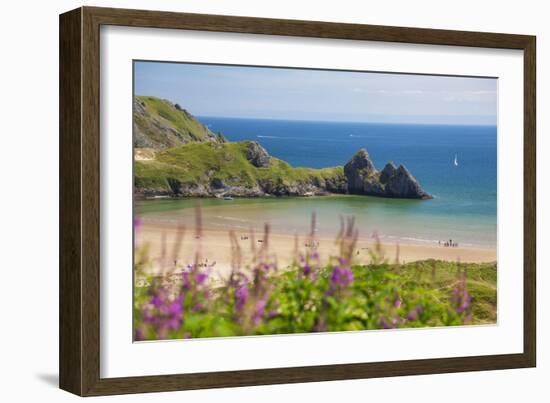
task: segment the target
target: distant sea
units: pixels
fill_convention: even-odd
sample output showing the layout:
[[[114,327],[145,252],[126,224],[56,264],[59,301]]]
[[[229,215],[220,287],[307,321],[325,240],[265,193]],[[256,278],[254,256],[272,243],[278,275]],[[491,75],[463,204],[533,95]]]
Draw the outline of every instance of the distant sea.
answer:
[[[272,155],[296,166],[320,168],[345,164],[359,148],[366,148],[377,168],[381,170],[387,161],[405,165],[434,199],[425,201],[385,199],[370,197],[346,196],[274,199],[202,200],[205,224],[221,228],[258,226],[263,221],[270,221],[274,231],[307,231],[311,211],[317,212],[320,232],[336,234],[340,215],[355,215],[362,236],[369,236],[376,232],[384,242],[398,242],[428,244],[452,239],[464,246],[496,247],[497,229],[497,130],[495,126],[435,125],[295,121],[199,117],[211,130],[222,133],[231,141],[256,140]],[[162,213],[187,208],[197,204],[196,200],[145,202],[140,207],[143,213],[152,212]]]

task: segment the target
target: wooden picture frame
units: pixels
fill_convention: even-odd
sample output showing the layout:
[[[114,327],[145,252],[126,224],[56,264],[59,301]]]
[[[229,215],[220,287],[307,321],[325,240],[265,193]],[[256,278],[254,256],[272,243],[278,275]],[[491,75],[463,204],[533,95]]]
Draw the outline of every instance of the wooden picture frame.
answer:
[[[536,130],[535,126],[536,100],[536,47],[535,36],[366,25],[149,11],[83,7],[60,15],[60,309],[60,388],[78,395],[85,396],[289,383],[488,370],[533,367],[536,363]],[[524,258],[523,353],[498,355],[283,368],[116,378],[100,378],[100,317],[99,300],[100,196],[99,147],[100,29],[102,25],[160,28],[342,39],[522,50],[524,63]]]

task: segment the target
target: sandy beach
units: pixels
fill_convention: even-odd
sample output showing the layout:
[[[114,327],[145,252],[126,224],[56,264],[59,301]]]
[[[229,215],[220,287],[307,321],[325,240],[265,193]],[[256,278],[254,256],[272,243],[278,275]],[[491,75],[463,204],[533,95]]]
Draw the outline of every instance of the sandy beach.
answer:
[[[176,227],[156,224],[145,224],[140,228],[136,239],[139,245],[148,245],[150,258],[155,262],[151,271],[156,272],[165,269],[184,266],[195,261],[198,252],[202,263],[214,264],[215,275],[222,278],[228,275],[231,269],[232,254],[231,242],[229,232],[205,228],[199,238],[189,227],[182,234]],[[496,261],[496,249],[467,247],[446,247],[435,244],[419,244],[407,243],[393,244],[381,243],[387,261],[395,262],[399,248],[399,261],[403,263],[433,258],[441,260],[467,262],[487,262]],[[269,254],[276,263],[279,268],[284,268],[291,264],[295,256],[296,237],[290,234],[270,233],[268,241]],[[252,234],[248,231],[235,232],[244,265],[252,260],[252,245],[259,249],[264,243],[263,234]],[[370,251],[377,245],[375,239],[359,237],[356,250],[355,260],[357,264],[370,263]],[[334,237],[320,237],[315,239],[322,261],[326,262],[333,256],[338,256],[338,247],[334,241]],[[298,250],[303,253],[307,250],[312,250],[312,246],[308,244],[308,236],[297,236]]]

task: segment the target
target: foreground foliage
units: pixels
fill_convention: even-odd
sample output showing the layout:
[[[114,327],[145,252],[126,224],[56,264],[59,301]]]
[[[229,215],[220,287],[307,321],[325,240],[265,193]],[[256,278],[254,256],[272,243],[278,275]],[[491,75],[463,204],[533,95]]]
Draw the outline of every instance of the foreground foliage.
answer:
[[[239,258],[238,242],[234,242],[235,248],[234,268],[229,279],[224,283],[213,286],[208,280],[214,268],[198,261],[183,268],[173,268],[161,276],[152,277],[144,275],[144,269],[149,263],[145,246],[137,249],[135,270],[138,278],[147,286],[135,287],[134,310],[135,340],[145,340],[317,332],[484,324],[496,322],[496,263],[467,264],[430,260],[402,264],[387,262],[379,246],[371,252],[371,263],[363,265],[353,263],[356,234],[351,223],[338,237],[341,253],[326,265],[321,265],[318,252],[313,250],[297,255],[295,263],[285,270],[278,270],[267,250],[268,232],[264,233],[264,244],[255,254],[254,262],[243,268]]]

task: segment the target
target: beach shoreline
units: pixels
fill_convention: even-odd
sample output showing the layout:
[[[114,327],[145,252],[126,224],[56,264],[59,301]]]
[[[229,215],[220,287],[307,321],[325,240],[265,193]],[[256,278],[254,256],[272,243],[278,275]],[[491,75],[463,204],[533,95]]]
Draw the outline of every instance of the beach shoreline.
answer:
[[[147,245],[149,249],[149,256],[153,263],[149,270],[150,274],[157,274],[168,268],[183,267],[194,262],[198,259],[200,263],[214,265],[213,270],[218,277],[223,278],[229,275],[235,248],[231,242],[229,231],[202,227],[199,234],[194,228],[181,229],[172,225],[144,222],[136,234],[136,246]],[[493,262],[497,260],[497,248],[479,247],[446,247],[436,243],[427,245],[410,242],[389,243],[382,241],[380,245],[385,259],[389,262],[409,263],[415,261],[431,259],[467,263]],[[309,236],[270,232],[267,239],[268,258],[280,268],[287,268],[296,258],[296,246],[299,253],[313,252],[317,248],[323,264],[328,263],[331,257],[338,256],[339,250],[334,238],[323,235],[314,238],[314,243]],[[239,251],[241,264],[244,268],[252,262],[254,249],[258,250],[267,244],[263,234],[238,230],[234,232]],[[354,258],[356,264],[367,264],[371,262],[371,254],[376,248],[377,239],[359,235]]]

